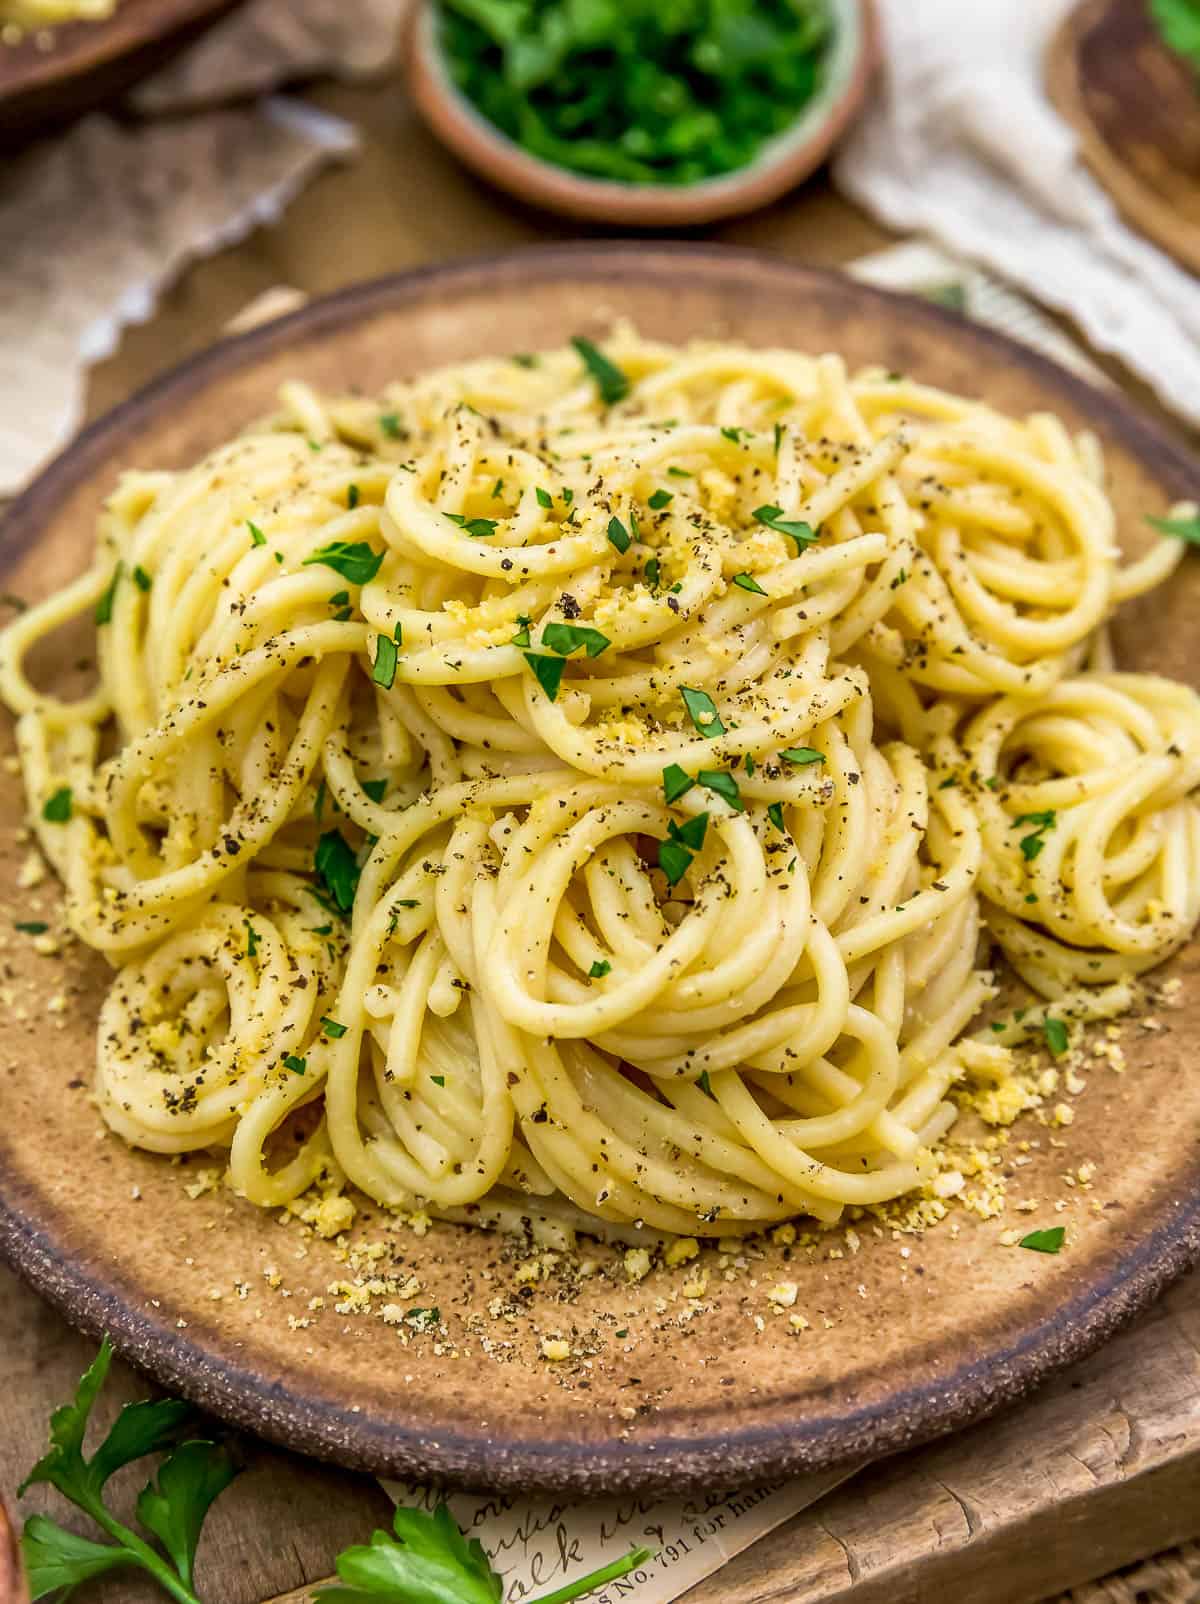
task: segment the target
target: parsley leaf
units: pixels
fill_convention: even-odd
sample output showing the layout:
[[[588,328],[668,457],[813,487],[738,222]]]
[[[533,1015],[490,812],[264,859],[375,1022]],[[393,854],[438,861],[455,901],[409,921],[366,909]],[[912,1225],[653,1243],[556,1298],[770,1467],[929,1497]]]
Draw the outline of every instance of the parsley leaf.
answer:
[[[681,826],[676,826],[672,820],[668,825],[668,834],[670,839],[679,843],[693,851],[697,851],[703,846],[708,826],[708,815],[704,812],[689,819]]]
[[[257,932],[248,918],[244,922],[247,934],[247,942],[246,955],[251,958],[257,955],[260,939]]]
[[[314,857],[314,870],[321,887],[331,900],[335,910],[345,914],[353,907],[360,871],[354,852],[337,829],[321,834]]]
[[[292,1054],[288,1054],[283,1057],[282,1061],[286,1069],[302,1077],[306,1072],[307,1063],[306,1058]]]
[[[677,800],[693,787],[696,782],[679,765],[671,764],[662,770],[662,778],[665,802],[670,804]]]
[[[115,566],[109,584],[100,596],[95,606],[94,619],[97,626],[104,626],[111,622],[116,590],[124,569],[124,562],[118,561]]]
[[[387,778],[381,778],[362,781],[362,790],[375,803],[381,803],[387,789]]]
[[[1069,1041],[1068,1030],[1066,1025],[1061,1019],[1046,1017],[1043,1022],[1043,1032],[1046,1043],[1053,1056],[1059,1057],[1067,1052]]]
[[[549,656],[527,651],[522,654],[551,703],[556,700],[565,668],[565,658],[558,656]]]
[[[211,1442],[191,1441],[175,1446],[193,1415],[189,1405],[169,1397],[126,1405],[91,1458],[84,1455],[83,1443],[94,1404],[107,1376],[113,1350],[106,1336],[96,1358],[79,1382],[74,1400],[53,1413],[50,1425],[51,1447],[19,1489],[46,1481],[89,1516],[114,1542],[104,1545],[72,1533],[45,1516],[35,1515],[26,1522],[22,1538],[23,1555],[34,1599],[120,1567],[135,1566],[147,1572],[180,1604],[198,1604],[192,1591],[192,1566],[201,1528],[212,1502],[237,1473],[229,1451]],[[103,1501],[103,1489],[113,1473],[137,1459],[172,1449],[136,1502],[137,1518],[146,1530],[162,1542],[167,1558],[114,1516]]]
[[[607,960],[599,960],[592,963],[589,969],[589,977],[594,979],[603,977],[611,972],[611,963]]]
[[[445,513],[447,519],[465,530],[467,534],[475,538],[487,538],[495,534],[499,521],[479,517],[468,519],[464,515]]]
[[[693,862],[693,853],[683,844],[674,840],[659,842],[658,863],[669,885],[674,886],[681,880]]]
[[[139,590],[145,593],[150,591],[153,582],[152,577],[141,565],[136,565],[132,572],[133,579]]]
[[[1184,540],[1190,543],[1200,545],[1200,516],[1184,519],[1173,519],[1149,517],[1145,520],[1161,532]]]
[[[630,382],[626,374],[606,357],[592,342],[581,336],[574,336],[571,342],[597,386],[601,399],[606,406],[616,405],[629,394]]]
[[[1020,1239],[1018,1246],[1035,1251],[1056,1255],[1062,1247],[1065,1239],[1065,1227],[1057,1226],[1032,1232]]]
[[[348,510],[353,510],[359,505],[360,494],[358,484],[352,483],[348,486],[347,493],[347,506]]]
[[[542,630],[541,644],[550,650],[564,657],[581,648],[585,648],[588,658],[596,658],[611,644],[610,639],[599,631],[589,627],[560,623],[549,623]]]
[[[657,589],[660,582],[661,572],[660,561],[657,556],[647,560],[644,569],[645,582],[653,589]]]
[[[779,755],[783,760],[795,766],[805,766],[826,761],[824,754],[817,750],[807,747],[782,749]]]
[[[352,584],[363,585],[374,579],[383,561],[383,555],[377,552],[366,542],[347,543],[342,541],[333,541],[304,559],[304,566],[320,564],[331,568]]]
[[[1046,810],[1017,816],[1013,821],[1013,828],[1025,824],[1033,824],[1036,828],[1020,839],[1019,846],[1025,861],[1030,862],[1037,858],[1045,846],[1044,833],[1056,825],[1056,810]]]
[[[518,632],[511,639],[510,644],[523,648],[529,648],[531,644],[529,629],[531,621],[527,615],[517,615]]]
[[[253,521],[247,520],[247,527],[251,536],[253,547],[260,547],[267,544],[266,538],[261,529]]]
[[[50,928],[46,922],[37,920],[31,921],[16,921],[13,927],[19,932],[32,935],[45,934]]]
[[[681,694],[688,713],[697,732],[705,738],[713,739],[726,731],[714,702],[707,692],[688,687],[681,687]]]
[[[674,498],[673,493],[663,488],[659,488],[651,495],[648,501],[648,506],[653,510],[661,510],[667,507]]]
[[[758,522],[796,542],[798,556],[808,546],[820,539],[820,530],[814,530],[810,524],[802,520],[785,520],[782,508],[771,504],[766,504],[755,509],[752,515]]]
[[[42,817],[46,822],[64,823],[70,820],[73,810],[73,794],[71,788],[65,786],[57,789],[45,802],[42,809]]]
[[[732,583],[745,590],[766,597],[767,593],[751,573],[742,572],[732,576]]]
[[[714,1101],[716,1101],[715,1094],[712,1090],[710,1080],[709,1071],[705,1068],[697,1078],[696,1083],[702,1093]]]
[[[397,439],[401,438],[403,433],[399,416],[396,412],[386,412],[379,415],[379,425],[382,432],[390,438]]]
[[[696,777],[697,783],[720,796],[736,811],[744,811],[744,805],[741,800],[739,788],[733,775],[722,771],[708,771],[700,770]]]
[[[540,507],[547,510],[551,509],[553,505],[553,497],[550,492],[539,486],[535,488],[535,493],[536,499]]]
[[[768,805],[767,812],[770,822],[782,833],[786,833],[786,827],[781,803],[777,801]]]
[[[394,684],[397,665],[397,648],[395,642],[387,636],[382,634],[376,637],[376,651],[372,671],[372,681],[383,688],[390,689]]]
[[[628,549],[631,543],[630,535],[617,517],[613,516],[609,521],[607,528],[607,540],[623,555]]]
[[[339,1039],[347,1033],[347,1026],[327,1016],[321,1018],[322,1033],[331,1039]]]

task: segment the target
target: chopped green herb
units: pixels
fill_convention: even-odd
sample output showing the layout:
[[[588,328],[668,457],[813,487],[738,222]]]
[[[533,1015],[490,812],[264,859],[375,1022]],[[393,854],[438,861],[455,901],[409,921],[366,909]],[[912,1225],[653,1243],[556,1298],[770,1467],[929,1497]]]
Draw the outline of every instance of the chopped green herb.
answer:
[[[347,497],[347,506],[349,510],[353,510],[358,506],[360,498],[358,484],[352,483],[348,486]]]
[[[510,644],[524,648],[529,648],[531,644],[529,629],[531,621],[527,615],[517,615],[518,632],[511,639]]]
[[[588,658],[596,658],[606,650],[611,643],[609,637],[590,627],[559,623],[549,623],[542,629],[541,644],[550,650],[564,657],[581,648],[585,648]]]
[[[814,530],[810,524],[802,520],[789,520],[784,517],[782,508],[768,503],[755,509],[752,515],[758,522],[792,540],[797,544],[797,555],[820,538],[820,530]]]
[[[667,472],[670,476],[683,479],[694,477],[694,475],[689,471],[676,466],[669,466]]]
[[[320,885],[330,898],[336,911],[346,914],[353,906],[360,874],[355,854],[337,829],[321,834],[314,857],[314,870]]]
[[[782,749],[780,754],[781,759],[795,766],[805,766],[825,762],[825,755],[818,750],[807,747]]]
[[[103,626],[111,623],[116,589],[124,569],[123,561],[118,561],[115,566],[109,584],[99,598],[95,606],[94,619],[97,626]]]
[[[405,1317],[407,1323],[415,1330],[424,1331],[435,1329],[441,1322],[441,1316],[440,1309],[434,1308],[414,1308],[408,1311]]]
[[[46,922],[34,920],[35,921],[19,921],[15,922],[14,928],[19,932],[31,935],[38,935],[46,933],[50,927]]]
[[[753,575],[747,572],[742,572],[732,576],[732,583],[746,591],[766,597],[767,593],[754,577]]]
[[[328,605],[332,608],[341,608],[347,605],[350,599],[348,590],[343,590],[331,595],[328,599]]]
[[[260,547],[266,545],[266,538],[261,529],[253,521],[247,520],[247,527],[251,536],[253,547]]]
[[[64,823],[70,820],[73,810],[73,797],[72,788],[63,786],[57,789],[45,802],[42,809],[42,817],[46,822]]]
[[[1037,858],[1045,846],[1044,833],[1056,825],[1056,810],[1044,811],[1020,815],[1013,820],[1013,828],[1027,823],[1034,825],[1035,829],[1020,839],[1019,844],[1024,859],[1029,862]]]
[[[696,731],[705,738],[712,739],[724,733],[725,728],[714,702],[707,692],[688,687],[681,687],[681,695]]]
[[[736,780],[732,774],[721,771],[710,771],[700,770],[696,777],[697,783],[718,795],[737,811],[744,811],[744,805],[741,800],[740,793]]]
[[[504,489],[504,482],[503,478],[497,478],[492,488],[491,495],[491,499],[499,499]]]
[[[133,570],[133,578],[139,590],[146,594],[152,588],[153,578],[142,566],[138,565]]]
[[[648,501],[648,506],[654,510],[661,510],[669,505],[673,499],[673,493],[661,487],[651,495]]]
[[[1200,515],[1185,519],[1175,519],[1150,517],[1145,521],[1163,533],[1174,536],[1190,543],[1200,545]]]
[[[623,555],[628,549],[631,543],[631,537],[617,517],[613,516],[609,521],[607,528],[607,540]]]
[[[673,820],[668,823],[668,834],[671,839],[694,851],[702,849],[706,835],[708,823],[708,813],[702,813],[687,820],[682,826],[676,826]]]
[[[1065,1238],[1065,1227],[1057,1226],[1032,1232],[1020,1239],[1018,1246],[1042,1253],[1057,1254],[1062,1248]]]
[[[599,960],[593,962],[589,969],[589,977],[594,979],[606,976],[611,970],[611,963],[607,960]]]
[[[660,561],[656,556],[647,560],[644,569],[645,582],[655,590],[660,584],[661,574]]]
[[[1068,1029],[1064,1022],[1056,1018],[1046,1017],[1043,1022],[1043,1032],[1046,1043],[1053,1056],[1059,1057],[1066,1053],[1069,1043]]]
[[[601,399],[606,406],[616,405],[628,395],[630,388],[630,381],[623,371],[609,360],[590,340],[576,335],[571,342],[597,386]]]
[[[513,355],[511,359],[514,364],[524,369],[530,369],[535,368],[538,364],[538,359],[536,355],[527,353],[518,353]]]
[[[688,848],[677,841],[669,840],[658,843],[658,864],[669,885],[674,886],[681,880],[693,862],[693,854]]]
[[[295,1074],[302,1076],[306,1073],[306,1058],[289,1054],[284,1056],[282,1061],[285,1067]]]
[[[488,538],[494,535],[498,526],[498,521],[480,517],[468,519],[464,515],[447,513],[448,520],[465,530],[468,535],[475,538]]]
[[[376,651],[372,671],[372,680],[383,688],[390,689],[394,685],[398,658],[397,648],[393,640],[383,634],[376,636]]]
[[[327,1016],[323,1016],[321,1022],[323,1034],[332,1039],[339,1039],[347,1033],[348,1027],[338,1021]]]
[[[712,1100],[716,1101],[715,1095],[711,1087],[709,1072],[706,1068],[697,1078],[697,1085],[703,1094]]]
[[[380,414],[378,419],[380,428],[384,434],[393,439],[401,438],[403,432],[399,416],[396,412],[391,411]]]
[[[770,821],[781,832],[786,833],[786,827],[781,803],[777,801],[768,805],[767,814]]]
[[[923,292],[925,299],[945,309],[960,313],[966,310],[967,301],[966,286],[960,281],[949,281],[943,284],[932,287]]]
[[[574,501],[574,490],[570,487],[565,487],[561,493],[561,498],[564,504],[568,506],[572,505]]]
[[[746,753],[744,761],[745,771],[748,777],[752,777],[755,772],[756,764],[752,753]]]
[[[539,505],[544,509],[550,509],[553,505],[553,496],[542,487],[536,487],[535,492],[536,499]]]
[[[778,455],[785,431],[784,426],[781,422],[776,421],[774,425],[774,430],[773,441],[775,454]]]
[[[551,703],[556,700],[565,668],[565,658],[558,656],[548,656],[527,651],[522,654]]]
[[[734,443],[740,443],[743,437],[749,433],[749,431],[740,427],[726,426],[721,428],[720,432],[723,437]]]
[[[303,566],[318,565],[328,566],[351,584],[363,585],[374,579],[383,561],[383,555],[377,552],[366,542],[349,543],[335,540],[304,559]]]
[[[696,782],[679,765],[671,764],[663,769],[662,778],[665,801],[670,804],[677,800],[693,787]]]
[[[257,955],[259,944],[258,934],[250,921],[247,918],[244,922],[247,933],[247,950],[246,955],[251,958]]]
[[[365,794],[375,803],[381,803],[387,788],[387,778],[379,778],[362,781],[362,788]]]
[[[937,789],[942,790],[957,787],[959,782],[956,776],[950,775],[941,781]]]

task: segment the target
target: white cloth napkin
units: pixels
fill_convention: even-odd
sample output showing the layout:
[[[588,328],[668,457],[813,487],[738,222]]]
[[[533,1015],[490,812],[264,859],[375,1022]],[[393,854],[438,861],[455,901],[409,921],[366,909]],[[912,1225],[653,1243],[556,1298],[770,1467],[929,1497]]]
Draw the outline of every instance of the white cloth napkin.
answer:
[[[956,255],[977,262],[1073,319],[1094,347],[1116,357],[1152,387],[1164,404],[1194,425],[1200,425],[1200,282],[1124,225],[1106,194],[1082,163],[1073,132],[1053,109],[1043,89],[1042,62],[1049,40],[1075,0],[877,0],[883,32],[884,62],[863,117],[837,157],[834,179],[843,191],[894,229],[925,234]]]

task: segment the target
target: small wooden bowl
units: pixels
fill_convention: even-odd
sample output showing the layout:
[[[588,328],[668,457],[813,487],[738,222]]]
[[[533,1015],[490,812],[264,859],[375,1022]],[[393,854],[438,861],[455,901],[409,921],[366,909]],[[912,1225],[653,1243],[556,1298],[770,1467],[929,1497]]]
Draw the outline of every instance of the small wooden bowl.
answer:
[[[0,44],[0,143],[7,147],[57,124],[68,122],[121,95],[180,50],[242,0],[122,0],[112,16],[106,20],[70,22],[48,30],[53,41],[47,49],[40,44],[38,32],[31,33],[15,45]]]
[[[409,91],[430,129],[469,167],[518,199],[576,219],[635,227],[682,228],[742,214],[766,205],[802,181],[821,163],[857,112],[878,59],[879,43],[874,0],[832,0],[837,33],[824,85],[791,127],[768,143],[752,163],[731,173],[687,185],[633,184],[589,178],[530,155],[482,115],[457,88],[448,71],[437,36],[436,6],[429,0],[414,0],[406,20],[404,57]]]

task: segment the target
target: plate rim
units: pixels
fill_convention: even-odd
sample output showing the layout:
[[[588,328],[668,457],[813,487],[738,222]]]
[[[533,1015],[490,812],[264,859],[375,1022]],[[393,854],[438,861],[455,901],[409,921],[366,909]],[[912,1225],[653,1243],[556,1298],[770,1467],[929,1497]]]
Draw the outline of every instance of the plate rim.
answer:
[[[1002,1349],[973,1355],[946,1374],[861,1406],[850,1400],[839,1414],[806,1426],[799,1395],[770,1399],[752,1421],[730,1433],[697,1432],[626,1442],[614,1427],[604,1439],[495,1439],[489,1432],[439,1427],[433,1443],[421,1422],[403,1425],[271,1382],[239,1360],[236,1348],[205,1347],[129,1297],[121,1265],[86,1267],[70,1254],[64,1217],[53,1205],[38,1218],[38,1195],[0,1159],[0,1255],[71,1322],[93,1335],[108,1331],[118,1352],[167,1387],[268,1440],[359,1470],[396,1474],[419,1472],[452,1484],[529,1492],[681,1491],[724,1478],[742,1484],[881,1457],[982,1419],[1025,1395],[1040,1381],[1094,1351],[1200,1259],[1200,1189],[1161,1204],[1148,1231],[1129,1245],[1110,1269],[1015,1333]],[[917,297],[880,289],[842,273],[754,250],[705,243],[618,241],[537,246],[423,266],[346,286],[287,315],[195,352],[86,427],[12,503],[0,524],[0,571],[11,564],[128,427],[173,396],[191,396],[219,374],[242,368],[293,340],[345,326],[377,310],[419,302],[424,296],[519,281],[530,289],[548,276],[612,281],[617,273],[645,278],[656,257],[696,279],[735,281],[739,269],[774,275],[801,293],[815,284],[894,310],[900,305],[909,321],[942,329],[1019,360],[1046,389],[1117,432],[1130,450],[1172,495],[1200,494],[1200,460],[1119,392],[1103,390],[1017,342]]]

